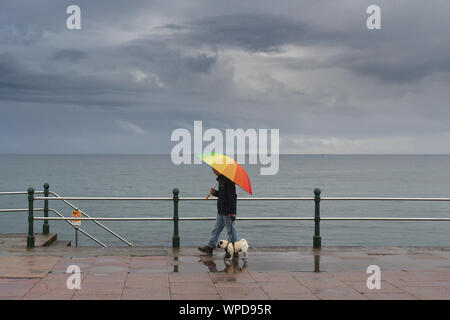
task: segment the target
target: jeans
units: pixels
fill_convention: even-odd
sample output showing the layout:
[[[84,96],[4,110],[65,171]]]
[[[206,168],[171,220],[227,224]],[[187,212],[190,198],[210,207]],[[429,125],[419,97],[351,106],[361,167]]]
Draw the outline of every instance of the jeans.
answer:
[[[233,226],[232,227],[232,222],[229,216],[227,215],[222,215],[218,214],[217,216],[215,225],[213,231],[212,229],[211,237],[209,241],[208,246],[215,248],[217,245],[218,239],[224,227],[225,227],[227,231],[228,237],[232,234],[230,241],[235,242],[237,241],[237,236],[236,227],[233,222]]]

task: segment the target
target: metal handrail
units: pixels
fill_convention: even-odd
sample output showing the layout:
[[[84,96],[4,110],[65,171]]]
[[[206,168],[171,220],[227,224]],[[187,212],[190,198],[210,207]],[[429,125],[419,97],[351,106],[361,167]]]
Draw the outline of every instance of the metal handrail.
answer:
[[[129,246],[131,247],[132,245],[133,244],[129,242],[122,237],[117,234],[107,227],[100,223],[96,220],[93,219],[92,221],[119,239],[124,242]],[[72,208],[80,211],[81,214],[88,218],[91,218],[88,214],[81,210],[77,207],[68,201],[64,199],[61,199],[62,197],[52,191],[48,191],[56,197],[59,198],[65,203]],[[47,201],[50,198],[46,198]]]
[[[35,220],[93,220],[116,221],[173,221],[173,218],[161,217],[96,217],[84,218],[62,217],[61,218],[55,217],[34,217]],[[438,217],[433,218],[399,217],[332,217],[322,218],[321,216],[321,220],[354,220],[387,221],[450,221],[450,218]],[[235,220],[259,220],[263,221],[272,220],[286,221],[287,220],[314,220],[314,217],[240,217]],[[216,217],[180,217],[179,220],[192,221],[199,221],[216,220]]]
[[[339,200],[361,201],[450,201],[450,198],[428,198],[420,197],[422,198],[400,197],[321,197],[321,201],[332,200],[332,201]]]
[[[30,238],[32,233],[32,220],[64,220],[67,222],[76,220],[107,221],[173,221],[174,231],[172,241],[173,248],[179,248],[180,242],[180,238],[178,232],[178,221],[188,221],[215,220],[215,217],[179,217],[178,212],[178,207],[179,201],[202,201],[209,200],[202,197],[179,197],[179,189],[173,188],[173,197],[84,197],[80,196],[76,197],[61,197],[52,192],[55,197],[33,197],[32,192],[32,188],[30,188],[29,201],[30,212],[29,217],[29,232]],[[173,201],[174,207],[173,217],[82,217],[78,218],[68,217],[54,217],[50,218],[46,217],[33,217],[32,210],[34,200],[61,200],[67,202],[68,200],[107,201]],[[444,217],[326,217],[322,218],[320,215],[320,202],[323,201],[427,201],[450,201],[448,197],[372,197],[321,197],[321,190],[317,187],[314,191],[314,197],[238,197],[237,200],[244,201],[314,201],[314,217],[238,217],[237,220],[266,221],[270,220],[287,221],[314,221],[314,225],[313,248],[321,248],[320,221],[412,221],[450,221],[450,218]],[[212,201],[215,199],[208,199]]]
[[[18,209],[12,208],[14,209],[0,209],[0,213],[15,212],[27,212],[29,211],[28,207],[27,209]],[[44,211],[44,208],[34,208],[36,209],[32,209],[35,211]]]
[[[23,194],[25,195],[29,194],[25,191],[26,192],[20,191],[17,191],[13,192],[0,192],[0,195],[21,195]],[[35,191],[35,194],[44,194],[44,191]]]
[[[40,220],[66,220],[66,222],[79,231],[84,234],[91,239],[99,244],[104,247],[108,247],[107,246],[97,239],[85,231],[80,228],[75,227],[71,222],[67,221],[68,219],[65,218],[61,213],[54,209],[50,208],[47,209],[52,212],[53,212],[58,215],[59,215],[59,218],[53,217],[42,217],[44,219],[39,219],[40,217],[36,217],[33,219]],[[27,212],[30,210],[28,209],[0,209],[0,213],[13,212]],[[46,209],[42,208],[34,208],[33,211],[43,211]]]
[[[132,246],[132,244],[102,224],[95,220],[92,221],[124,242],[129,246]],[[28,195],[28,191],[10,191],[8,192],[0,192],[0,195]],[[17,209],[0,209],[0,213],[15,212],[28,212],[29,209]],[[79,228],[77,228],[80,232],[84,234],[96,242],[105,247],[107,246],[83,230]],[[80,210],[67,200],[63,200],[66,204],[75,209]],[[62,198],[58,194],[54,192],[49,190],[49,193],[53,195],[58,198]],[[47,209],[63,217],[64,216],[54,209]],[[81,214],[82,214],[86,217],[91,218],[88,214],[81,210],[80,209]],[[45,191],[35,191],[34,194],[45,194]],[[39,208],[37,209],[33,209],[33,211],[44,211],[44,208]],[[43,200],[49,200],[51,197],[43,197]],[[48,218],[43,220],[54,220],[50,218]],[[71,223],[69,222],[70,225],[75,228]]]
[[[125,201],[172,201],[174,197],[64,197],[56,198],[48,197],[50,198],[39,197],[35,197],[34,200],[46,200],[44,199],[53,200],[93,200],[108,201],[112,200]],[[276,200],[292,200],[296,201],[301,200],[314,200],[314,197],[289,197],[285,198],[263,197],[259,197],[245,198],[237,197],[237,200],[269,200],[267,201]],[[205,200],[212,201],[217,200],[213,198],[206,199],[205,197],[179,197],[179,200],[192,201],[196,201],[200,200],[205,201]]]
[[[173,197],[47,197],[35,197],[34,200],[76,200],[99,201],[172,201]],[[321,201],[333,200],[356,201],[450,201],[450,198],[421,198],[399,197],[322,197]],[[251,197],[253,198],[245,197],[237,197],[237,200],[242,201],[284,201],[288,200],[295,201],[307,201],[314,200],[314,197]],[[203,197],[179,197],[179,201],[194,201],[203,200],[212,201],[217,200],[212,198],[206,199]]]
[[[55,214],[59,215],[60,218],[52,217],[41,217],[44,219],[36,219],[36,217],[34,217],[34,219],[39,220],[57,220],[55,219],[62,220],[66,220],[67,223],[71,225],[74,229],[76,229],[87,236],[88,237],[99,244],[104,247],[108,247],[106,245],[85,231],[80,228],[74,226],[71,222],[67,221],[68,219],[65,218],[61,213],[54,209],[50,208],[48,210],[55,213]],[[69,219],[72,220],[74,219]]]

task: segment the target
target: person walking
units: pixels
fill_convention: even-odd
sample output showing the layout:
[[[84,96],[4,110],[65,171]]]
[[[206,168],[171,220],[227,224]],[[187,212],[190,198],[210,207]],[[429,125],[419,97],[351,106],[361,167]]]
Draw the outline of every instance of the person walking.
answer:
[[[211,236],[207,245],[203,247],[198,247],[199,251],[208,255],[212,255],[213,251],[216,247],[220,234],[225,227],[229,237],[229,241],[233,242],[237,242],[237,232],[233,222],[236,220],[236,209],[237,199],[235,183],[213,168],[213,172],[216,174],[218,183],[218,190],[211,188],[209,193],[217,198],[217,215],[214,228],[211,233]],[[227,252],[224,258],[227,259],[231,258],[229,253]],[[234,252],[234,258],[238,257],[238,253]]]

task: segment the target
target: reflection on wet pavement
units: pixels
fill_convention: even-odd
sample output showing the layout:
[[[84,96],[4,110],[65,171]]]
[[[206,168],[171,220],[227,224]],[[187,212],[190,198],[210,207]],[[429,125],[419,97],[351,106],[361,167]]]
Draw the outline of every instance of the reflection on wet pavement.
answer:
[[[227,260],[223,260],[224,268],[219,270],[218,271],[217,265],[214,261],[214,258],[211,256],[201,256],[199,262],[201,262],[208,268],[209,272],[223,272],[229,274],[234,274],[239,273],[246,272],[248,268],[248,262],[243,260],[237,259]]]
[[[433,249],[419,248],[380,248],[376,249],[370,248],[335,248],[317,249],[301,248],[297,250],[278,250],[270,251],[270,249],[254,250],[250,252],[248,260],[244,262],[241,258],[228,261],[224,259],[224,252],[215,252],[213,256],[204,255],[198,252],[193,248],[184,248],[173,252],[169,263],[172,267],[170,271],[175,272],[199,272],[203,271],[214,272],[237,273],[247,271],[255,271],[259,272],[270,271],[315,272],[347,271],[358,270],[364,271],[370,265],[374,264],[379,265],[382,270],[396,269],[407,270],[416,270],[434,268],[450,268],[450,251],[443,249],[438,249],[433,253]]]
[[[315,252],[317,253],[314,256],[314,272],[320,272],[320,253]]]
[[[36,256],[32,254],[12,256],[0,255],[0,299],[167,299],[379,299],[450,299],[450,250],[443,248],[394,248],[329,247],[316,250],[309,248],[256,248],[250,250],[247,262],[240,259],[224,260],[224,252],[217,251],[212,257],[199,254],[195,248],[184,248],[177,250],[157,248],[128,249],[128,255],[114,249],[103,250],[101,255],[97,249],[64,250],[64,256]],[[67,267],[75,264],[81,268],[81,290],[70,290],[66,289]],[[381,290],[371,290],[366,286],[368,265],[378,265],[381,270]],[[46,255],[52,251],[44,249]],[[42,252],[37,250],[32,253]]]

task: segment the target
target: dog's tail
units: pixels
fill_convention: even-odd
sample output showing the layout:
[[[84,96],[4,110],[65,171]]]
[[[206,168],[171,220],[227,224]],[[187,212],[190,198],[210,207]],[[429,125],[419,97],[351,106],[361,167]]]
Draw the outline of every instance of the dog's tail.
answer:
[[[241,239],[241,240],[243,244],[243,248],[248,249],[249,247],[247,242],[246,239]]]
[[[243,259],[244,260],[246,261],[248,257],[248,250],[249,246],[246,240],[245,239],[241,239],[242,243],[243,243],[242,245],[241,252],[242,250],[244,254]]]

